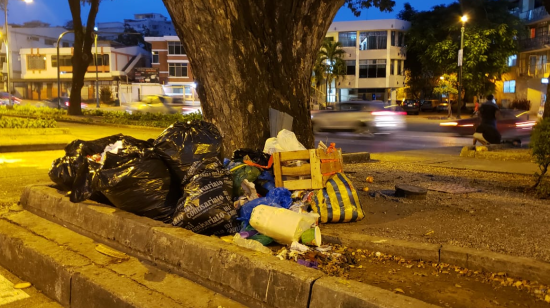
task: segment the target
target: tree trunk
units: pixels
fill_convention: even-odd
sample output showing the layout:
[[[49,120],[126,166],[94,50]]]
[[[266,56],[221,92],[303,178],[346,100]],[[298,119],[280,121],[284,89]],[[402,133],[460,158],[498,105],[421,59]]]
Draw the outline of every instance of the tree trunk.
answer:
[[[82,25],[81,14],[81,0],[69,0],[69,4],[73,20],[74,33],[75,37],[73,58],[72,58],[73,72],[68,112],[71,115],[82,115],[81,105],[82,99],[81,94],[81,90],[84,85],[85,76],[87,69],[93,58],[91,49],[94,41],[94,31],[95,21],[98,11],[100,0],[90,0],[90,9],[85,29]]]
[[[545,119],[550,118],[550,104],[549,100],[550,94],[550,86],[547,86],[547,90],[545,103],[543,113],[543,119]]]
[[[223,136],[224,156],[229,156],[233,150],[240,148],[262,148],[266,139],[270,136],[269,107],[289,114],[294,117],[293,130],[301,142],[307,147],[312,147],[314,142],[311,124],[309,103],[312,68],[323,39],[334,16],[345,0],[293,0],[283,1],[261,0],[163,0],[170,14],[175,27],[189,58],[197,83],[197,89],[205,119],[216,125]]]

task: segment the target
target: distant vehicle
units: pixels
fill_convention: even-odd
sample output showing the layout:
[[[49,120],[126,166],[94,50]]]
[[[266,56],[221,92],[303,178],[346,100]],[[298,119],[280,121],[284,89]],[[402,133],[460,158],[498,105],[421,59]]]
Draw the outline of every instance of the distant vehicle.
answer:
[[[126,105],[125,111],[131,114],[136,112],[149,113],[156,113],[171,114],[178,113],[178,108],[171,105],[172,100],[169,96],[157,95],[148,95],[143,97],[141,101],[137,102],[133,102]]]
[[[448,110],[448,104],[446,101],[434,100],[423,100],[421,103],[421,111],[435,111],[439,112]]]
[[[56,97],[42,101],[36,106],[41,107],[58,108],[58,106],[62,109],[68,109],[69,107],[69,102],[70,98],[68,97]],[[87,104],[83,102],[81,102],[81,107],[82,109],[89,108]]]
[[[8,105],[9,95],[9,93],[7,92],[0,92],[0,105]],[[15,105],[20,105],[22,102],[23,101],[19,98],[13,95],[10,97]]]
[[[360,101],[352,101],[350,102],[343,102],[335,105],[337,110],[323,111],[318,111],[312,115],[313,130],[315,133],[323,131],[351,131],[362,134],[371,134],[402,129],[406,126],[403,115],[405,114],[399,106],[392,105],[388,105],[382,102]]]
[[[497,119],[497,129],[504,138],[524,137],[530,135],[532,128],[536,123],[536,120],[531,120],[528,112],[524,111],[524,112],[516,110],[504,109],[500,109],[501,119]],[[475,116],[471,117],[439,123],[441,127],[446,127],[449,132],[453,132],[462,135],[473,135],[478,125],[480,124],[481,118]]]
[[[401,105],[401,108],[408,114],[414,114],[418,115],[420,112],[420,101],[415,99],[404,99]]]

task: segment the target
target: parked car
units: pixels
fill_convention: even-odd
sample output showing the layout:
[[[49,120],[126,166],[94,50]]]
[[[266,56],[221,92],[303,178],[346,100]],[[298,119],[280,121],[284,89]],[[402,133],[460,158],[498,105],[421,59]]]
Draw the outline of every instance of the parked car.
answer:
[[[169,96],[157,95],[148,95],[143,97],[141,101],[137,102],[133,102],[126,105],[125,111],[131,114],[136,112],[149,113],[158,113],[171,114],[178,113],[179,108],[171,106],[171,99]]]
[[[343,102],[336,105],[336,110],[324,111],[320,111],[312,114],[313,132],[330,131],[351,131],[362,134],[367,133],[373,134],[375,133],[393,131],[405,128],[405,121],[403,116],[405,113],[399,106],[393,105],[388,105],[382,102],[360,101],[354,101],[350,102]]]
[[[8,105],[9,95],[9,93],[7,92],[0,92],[0,106],[3,105]],[[15,105],[20,105],[22,102],[23,101],[19,98],[13,95],[10,97]]]
[[[423,100],[421,103],[421,110],[424,111],[435,111],[439,112],[448,110],[448,104],[446,101],[436,100]]]
[[[41,101],[37,106],[40,107],[58,108],[58,106],[62,109],[68,109],[69,107],[69,102],[70,98],[68,97],[54,97],[54,98]],[[81,108],[84,109],[88,107],[87,103],[81,102]]]
[[[497,120],[497,130],[499,131],[503,138],[516,138],[528,136],[530,135],[532,128],[536,123],[536,120],[530,120],[529,112],[507,109],[500,109],[501,118]],[[478,125],[480,124],[481,118],[476,116],[472,116],[467,118],[449,121],[440,123],[440,126],[445,127],[449,132],[453,132],[462,135],[473,135]]]
[[[421,107],[420,100],[412,99],[404,99],[401,105],[401,107],[406,113],[407,114],[414,114],[418,115],[419,114],[421,109],[419,108]]]

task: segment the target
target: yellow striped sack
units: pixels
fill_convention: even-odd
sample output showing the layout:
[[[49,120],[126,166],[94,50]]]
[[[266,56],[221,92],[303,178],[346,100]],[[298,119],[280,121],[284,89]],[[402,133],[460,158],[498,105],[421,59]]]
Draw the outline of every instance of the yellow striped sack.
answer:
[[[364,218],[364,213],[359,201],[357,193],[353,186],[351,181],[342,173],[337,173],[330,177],[326,184],[326,188],[321,189],[316,191],[312,198],[311,204],[313,211],[320,215],[320,220],[322,223],[339,222],[349,222],[358,221]]]

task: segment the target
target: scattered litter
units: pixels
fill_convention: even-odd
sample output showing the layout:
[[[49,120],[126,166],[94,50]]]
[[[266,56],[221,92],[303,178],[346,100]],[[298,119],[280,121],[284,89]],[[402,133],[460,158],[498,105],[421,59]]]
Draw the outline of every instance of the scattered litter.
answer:
[[[425,234],[425,236],[429,236],[434,234],[436,232],[432,230],[430,231]]]
[[[290,250],[293,251],[302,252],[306,252],[310,250],[308,246],[301,244],[297,242],[292,242],[292,244],[290,246]]]
[[[396,288],[395,287],[394,292],[399,293],[405,294],[403,293],[405,293],[402,289],[398,288]]]
[[[102,244],[98,244],[95,249],[100,253],[118,259],[129,259],[129,257],[128,255],[124,253],[111,248]]]
[[[15,284],[13,288],[16,289],[25,289],[30,287],[33,285],[29,282],[21,282],[23,283],[19,283]]]
[[[369,183],[373,183],[373,181],[374,181],[372,176],[368,176],[367,178],[366,176],[366,182]]]
[[[233,239],[233,243],[238,246],[252,250],[271,255],[273,252],[268,248],[263,245],[259,242],[254,240],[242,238],[240,234],[238,233],[234,235]]]
[[[272,238],[279,243],[287,245],[298,241],[305,230],[309,229],[317,223],[317,219],[310,215],[296,213],[287,209],[273,207],[264,205],[255,206],[250,219],[250,224],[259,232]]]

